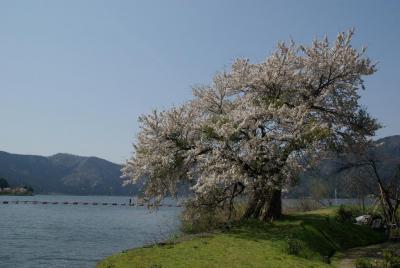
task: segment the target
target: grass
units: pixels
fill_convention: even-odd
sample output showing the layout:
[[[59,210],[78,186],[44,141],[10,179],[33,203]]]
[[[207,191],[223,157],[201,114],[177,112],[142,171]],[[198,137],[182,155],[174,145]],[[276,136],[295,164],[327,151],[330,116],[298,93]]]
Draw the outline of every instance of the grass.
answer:
[[[177,243],[167,243],[163,245],[154,245],[150,247],[133,249],[109,257],[99,263],[96,268],[115,268],[148,267],[154,268],[183,267],[303,267],[332,267],[331,265],[323,263],[323,256],[332,256],[335,251],[342,250],[353,247],[366,245],[380,242],[384,240],[384,234],[373,231],[367,227],[355,225],[351,223],[340,223],[333,218],[334,209],[324,209],[312,212],[292,214],[287,216],[282,220],[271,223],[264,223],[257,221],[243,221],[227,231],[216,232],[209,236],[199,237]],[[294,246],[296,255],[288,254],[288,245]]]

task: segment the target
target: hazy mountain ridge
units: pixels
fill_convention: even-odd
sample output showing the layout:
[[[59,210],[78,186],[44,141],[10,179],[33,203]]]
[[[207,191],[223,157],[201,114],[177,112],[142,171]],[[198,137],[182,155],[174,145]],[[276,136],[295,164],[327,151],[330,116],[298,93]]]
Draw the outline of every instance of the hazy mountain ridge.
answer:
[[[135,186],[131,185],[127,187],[122,187],[121,170],[122,166],[97,157],[86,157],[60,153],[48,157],[33,155],[22,155],[9,153],[0,151],[0,177],[5,177],[11,185],[19,186],[24,185],[33,187],[36,193],[88,194],[101,195],[130,195],[138,193],[139,186]],[[345,187],[335,175],[335,164],[328,163],[321,163],[319,172],[316,176],[310,172],[301,173],[299,184],[290,190],[289,196],[296,197],[303,196],[307,196],[309,192],[310,183],[315,176],[321,177],[328,182],[330,189],[337,189],[339,193],[345,193]],[[400,164],[400,134],[379,139],[375,143],[379,145],[378,153],[381,169],[385,175],[391,174],[395,166]],[[186,192],[186,186],[178,192]]]
[[[122,186],[121,171],[122,166],[96,157],[86,157],[67,154],[58,154],[48,157],[33,155],[27,155],[13,154],[0,151],[0,177],[4,177],[9,181],[10,185],[28,185],[34,188],[35,193],[51,193],[74,194],[116,195],[131,195],[137,192],[137,187],[132,185],[125,187]]]

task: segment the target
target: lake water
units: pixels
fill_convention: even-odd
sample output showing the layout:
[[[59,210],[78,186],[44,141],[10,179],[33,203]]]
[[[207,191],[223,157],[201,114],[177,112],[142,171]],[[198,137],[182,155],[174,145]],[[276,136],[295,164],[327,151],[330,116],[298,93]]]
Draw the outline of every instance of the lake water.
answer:
[[[124,250],[149,244],[166,239],[179,230],[179,216],[181,209],[176,207],[162,207],[156,212],[150,212],[144,207],[121,206],[120,203],[129,203],[129,197],[113,196],[78,196],[56,195],[38,195],[34,196],[0,196],[0,268],[64,268],[94,267],[97,262],[105,257]],[[349,199],[340,199],[336,200],[322,200],[327,204],[354,204],[357,200]],[[283,199],[283,206],[289,208],[298,206],[299,200],[295,199]],[[15,204],[15,200],[22,201],[37,201],[39,204]],[[65,202],[78,202],[81,204],[61,204]],[[12,201],[8,204],[3,204],[3,201]],[[40,204],[47,200],[49,204]],[[99,205],[90,205],[95,201]],[[51,202],[62,202],[56,205]],[[82,205],[83,201],[90,204]],[[108,202],[107,206],[101,205]],[[114,203],[119,205],[110,205]]]
[[[172,234],[178,231],[180,208],[172,207],[163,207],[156,212],[149,212],[145,207],[115,206],[104,206],[99,204],[104,202],[113,203],[129,203],[129,197],[113,196],[77,196],[55,195],[38,195],[34,196],[0,196],[0,268],[41,268],[48,267],[57,268],[94,267],[97,262],[103,258],[126,249],[137,247],[166,239]],[[45,201],[51,202],[55,201],[98,202],[99,205],[32,204],[2,204],[5,200],[10,201],[14,200]]]

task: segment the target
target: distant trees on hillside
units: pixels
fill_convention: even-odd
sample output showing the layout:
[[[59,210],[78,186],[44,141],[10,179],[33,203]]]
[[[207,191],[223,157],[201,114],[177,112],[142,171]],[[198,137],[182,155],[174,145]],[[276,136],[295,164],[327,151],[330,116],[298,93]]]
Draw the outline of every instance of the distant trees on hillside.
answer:
[[[13,190],[18,189],[23,192],[24,191],[31,193],[35,192],[34,191],[34,189],[30,186],[25,186],[11,187],[8,182],[5,178],[1,177],[0,178],[0,189],[8,188],[12,187],[10,188]]]
[[[0,188],[5,188],[9,187],[8,181],[4,178],[2,177],[0,177]]]

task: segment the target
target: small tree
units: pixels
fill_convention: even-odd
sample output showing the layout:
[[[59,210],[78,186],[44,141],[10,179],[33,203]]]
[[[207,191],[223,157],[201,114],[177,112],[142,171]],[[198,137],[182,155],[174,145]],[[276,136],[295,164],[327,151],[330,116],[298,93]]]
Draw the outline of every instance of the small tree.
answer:
[[[397,213],[400,203],[400,165],[392,169],[393,173],[389,176],[383,176],[381,166],[383,159],[381,159],[378,153],[379,146],[372,142],[365,143],[354,144],[349,152],[347,152],[343,158],[347,159],[347,163],[341,170],[350,170],[350,176],[356,172],[363,175],[363,179],[357,176],[352,177],[353,179],[353,187],[357,187],[359,192],[362,192],[366,189],[370,189],[377,196],[382,208],[383,215],[386,222],[390,225],[394,224],[395,226],[399,227],[399,219]],[[384,169],[390,169],[390,167],[385,166]]]
[[[352,30],[348,34],[340,33],[332,45],[326,39],[314,41],[310,46],[299,45],[293,42],[289,44],[279,43],[276,51],[263,62],[255,65],[244,59],[237,60],[232,66],[231,70],[215,76],[212,85],[194,88],[194,98],[183,105],[167,111],[151,113],[140,117],[141,129],[138,135],[133,156],[125,165],[123,173],[129,183],[137,182],[139,178],[146,177],[144,193],[148,200],[157,206],[166,195],[176,195],[177,184],[187,181],[191,182],[193,193],[192,205],[212,208],[217,206],[233,209],[235,198],[243,195],[248,202],[244,217],[268,220],[281,217],[281,191],[297,177],[298,172],[311,166],[328,150],[341,150],[347,142],[356,140],[365,141],[379,126],[358,104],[358,90],[364,87],[362,76],[375,73],[375,67],[364,55],[364,50],[359,52],[351,46]]]
[[[5,188],[9,187],[8,181],[4,178],[0,177],[0,188]]]

